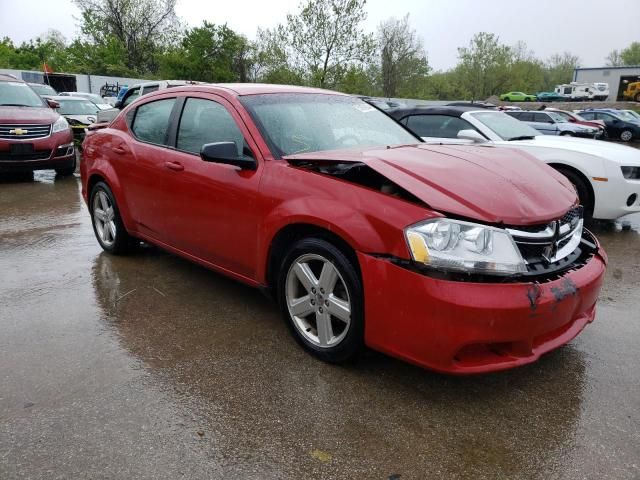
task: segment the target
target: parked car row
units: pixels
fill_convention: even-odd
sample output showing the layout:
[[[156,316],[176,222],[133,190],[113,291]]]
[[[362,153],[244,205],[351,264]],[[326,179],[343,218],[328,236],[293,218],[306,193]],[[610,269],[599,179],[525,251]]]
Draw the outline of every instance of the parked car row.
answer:
[[[157,82],[158,88],[148,94],[145,84],[129,88],[111,121],[92,124],[83,143],[82,188],[97,241],[110,254],[133,253],[142,240],[271,293],[278,302],[291,333],[304,349],[327,362],[341,362],[352,358],[366,346],[433,370],[462,374],[501,370],[529,363],[574,338],[593,318],[607,260],[596,238],[583,226],[590,218],[609,219],[640,211],[640,151],[625,146],[562,135],[544,135],[511,114],[473,105],[382,109],[352,96],[310,88],[254,84],[190,85]],[[583,125],[551,111],[537,112],[578,129],[564,130],[595,136],[603,127],[597,120]],[[19,154],[16,127],[0,150],[9,145],[9,155]],[[50,106],[61,109],[61,101],[84,101],[63,96],[48,100]],[[31,89],[17,81],[10,87]]]
[[[640,212],[640,151],[630,147],[604,142],[561,136],[543,135],[537,130],[520,121],[514,119],[513,112],[502,112],[470,107],[419,107],[392,110],[389,114],[428,143],[443,144],[477,144],[513,148],[525,151],[562,173],[576,188],[586,219],[592,218],[611,220],[631,213]]]
[[[531,102],[535,101],[542,102],[565,101],[598,100],[606,100],[609,95],[609,84],[604,82],[596,83],[583,83],[574,82],[567,84],[557,85],[553,92],[539,92],[534,95],[518,91],[514,91],[503,94],[499,97],[501,101],[520,102]],[[634,97],[633,93],[625,94],[633,99]]]

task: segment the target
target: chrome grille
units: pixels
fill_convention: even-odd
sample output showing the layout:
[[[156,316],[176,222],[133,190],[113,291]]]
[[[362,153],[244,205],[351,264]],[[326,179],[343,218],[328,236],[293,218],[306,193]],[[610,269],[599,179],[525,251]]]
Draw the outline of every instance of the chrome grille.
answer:
[[[31,140],[39,138],[44,138],[50,136],[51,124],[0,124],[0,139],[11,140]]]
[[[579,206],[570,210],[561,218],[548,224],[529,227],[515,227],[506,229],[511,234],[523,257],[528,264],[544,262],[548,264],[560,261],[572,253],[578,246],[582,237],[583,225],[583,208]]]

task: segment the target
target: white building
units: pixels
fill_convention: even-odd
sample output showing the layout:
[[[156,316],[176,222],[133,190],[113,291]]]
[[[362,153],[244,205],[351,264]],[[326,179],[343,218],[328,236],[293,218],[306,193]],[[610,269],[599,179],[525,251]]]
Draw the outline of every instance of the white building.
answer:
[[[608,101],[622,100],[622,93],[625,89],[628,82],[640,81],[640,66],[625,66],[621,67],[575,68],[572,82],[587,83],[592,83],[601,82],[609,84],[609,93]]]

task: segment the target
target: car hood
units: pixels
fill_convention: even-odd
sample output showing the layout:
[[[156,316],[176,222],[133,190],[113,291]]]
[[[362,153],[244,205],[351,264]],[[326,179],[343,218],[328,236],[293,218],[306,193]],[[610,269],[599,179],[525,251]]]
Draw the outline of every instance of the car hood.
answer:
[[[75,120],[82,123],[87,124],[87,125],[95,122],[97,114],[92,114],[90,115],[63,115],[69,120]]]
[[[486,146],[414,145],[367,150],[346,150],[310,153],[287,156],[285,160],[295,165],[317,162],[358,162],[366,165],[426,203],[431,208],[440,212],[495,224],[528,225],[543,223],[559,218],[577,202],[576,194],[571,185],[564,177],[526,153],[515,149]]]
[[[499,142],[505,145],[510,144],[546,147],[563,149],[586,154],[597,156],[609,161],[628,166],[640,166],[640,150],[629,146],[599,140],[545,135],[538,135],[534,139],[526,140],[519,140],[511,142]]]
[[[0,123],[19,124],[52,124],[59,118],[59,114],[50,108],[46,107],[26,107],[0,106]]]

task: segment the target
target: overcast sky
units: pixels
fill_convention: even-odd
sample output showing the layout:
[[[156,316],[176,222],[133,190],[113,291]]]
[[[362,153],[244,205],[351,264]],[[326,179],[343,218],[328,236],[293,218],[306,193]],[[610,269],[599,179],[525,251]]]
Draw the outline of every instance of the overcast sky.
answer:
[[[430,64],[434,69],[446,69],[455,65],[457,60],[457,47],[467,45],[474,32],[485,31],[497,34],[505,44],[514,44],[520,40],[525,41],[537,56],[544,59],[557,52],[569,51],[581,57],[583,66],[603,66],[608,52],[626,47],[633,41],[640,41],[640,0],[617,0],[613,2],[598,0],[543,0],[531,1],[507,0],[369,0],[366,7],[368,15],[364,25],[367,30],[373,31],[380,22],[391,16],[400,17],[409,12],[412,24],[424,41]],[[271,27],[284,20],[287,12],[295,12],[300,0],[178,0],[177,13],[190,26],[199,25],[204,20],[216,23],[227,23],[231,28],[253,39],[257,27]],[[69,40],[78,34],[77,24],[78,11],[71,0],[0,0],[0,37],[7,36],[17,43],[36,37],[50,28],[60,30]]]

